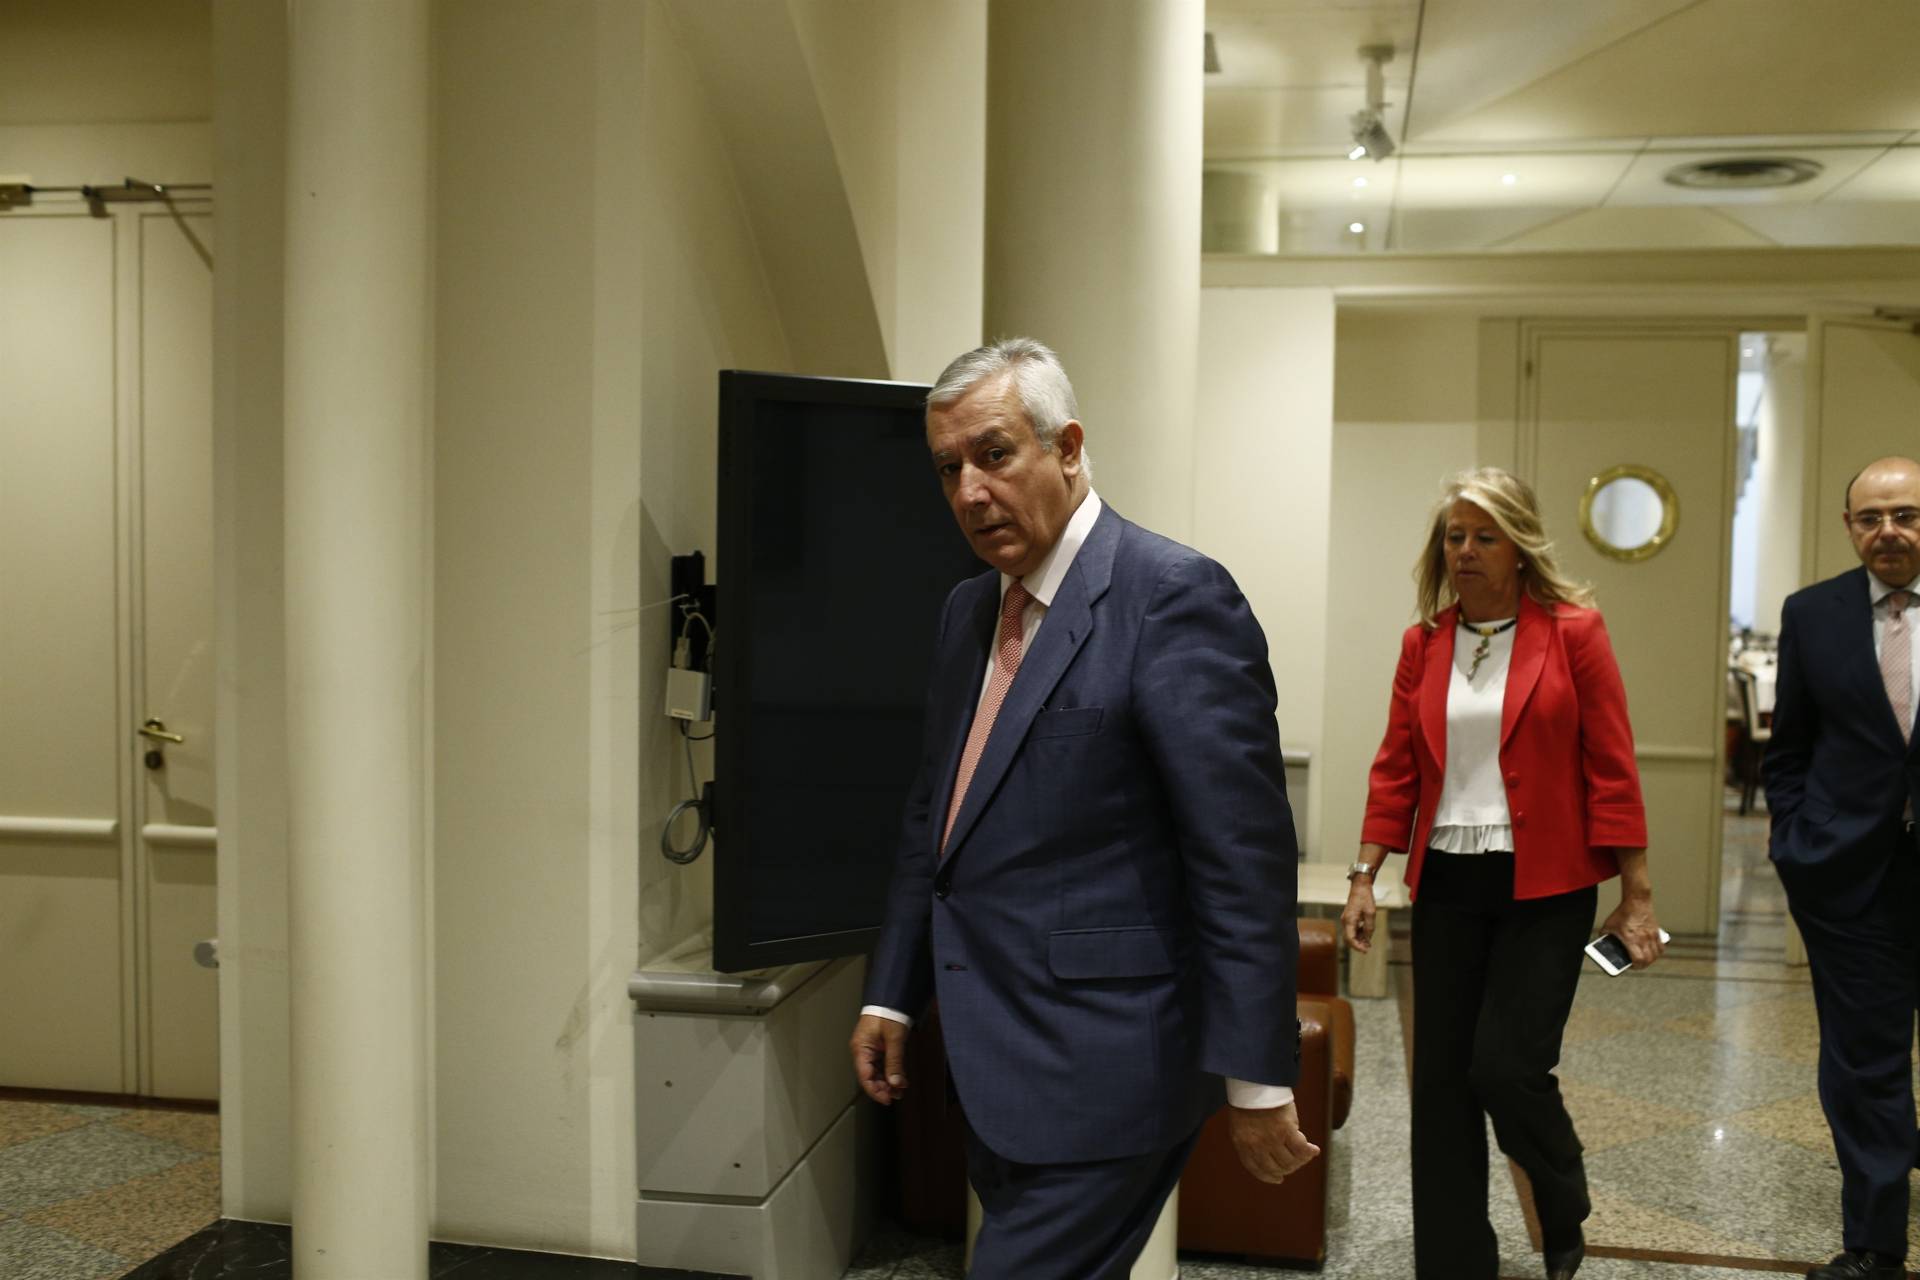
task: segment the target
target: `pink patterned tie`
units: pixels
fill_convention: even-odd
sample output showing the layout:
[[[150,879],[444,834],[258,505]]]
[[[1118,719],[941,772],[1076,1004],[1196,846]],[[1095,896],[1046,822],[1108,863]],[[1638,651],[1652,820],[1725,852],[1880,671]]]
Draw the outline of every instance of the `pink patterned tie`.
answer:
[[[994,668],[972,724],[960,761],[942,837],[941,851],[944,856],[947,839],[961,807],[972,777],[982,756],[997,713],[1018,671],[1022,658],[1024,609],[1032,597],[1020,582],[1013,582],[1005,592],[1000,616]]]
[[[1886,691],[1895,713],[1904,739],[1910,739],[1912,731],[1912,699],[1911,634],[1905,612],[1913,597],[1912,593],[1896,590],[1886,597],[1889,613],[1882,639],[1880,669]]]

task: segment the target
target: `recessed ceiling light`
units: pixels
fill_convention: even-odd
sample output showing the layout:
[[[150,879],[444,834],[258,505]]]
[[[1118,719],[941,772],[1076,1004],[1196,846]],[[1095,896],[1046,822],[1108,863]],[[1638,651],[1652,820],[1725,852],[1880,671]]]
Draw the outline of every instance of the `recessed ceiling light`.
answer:
[[[1350,232],[1358,234],[1365,232],[1365,226],[1363,222],[1356,221],[1349,224],[1348,229]]]
[[[1754,355],[1754,349],[1749,347],[1747,348],[1742,348],[1741,353],[1743,357],[1750,358]]]
[[[1347,154],[1348,160],[1357,160],[1365,158],[1368,154],[1367,146],[1360,144],[1356,144]]]
[[[1757,189],[1787,187],[1811,181],[1823,171],[1824,166],[1819,162],[1803,158],[1783,157],[1735,157],[1683,164],[1674,167],[1663,173],[1663,181],[1671,185],[1696,189]]]
[[[1352,186],[1357,189],[1363,189],[1369,186],[1368,180],[1364,177],[1355,177],[1352,182]]]
[[[1513,173],[1507,173],[1502,175],[1501,180],[1502,185],[1508,186],[1512,186],[1516,184],[1518,180],[1517,175]]]

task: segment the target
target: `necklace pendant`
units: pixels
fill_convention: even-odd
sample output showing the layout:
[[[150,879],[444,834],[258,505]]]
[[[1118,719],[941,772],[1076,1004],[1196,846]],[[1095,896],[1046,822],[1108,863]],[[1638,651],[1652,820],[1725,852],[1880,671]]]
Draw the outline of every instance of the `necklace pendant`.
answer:
[[[1469,669],[1467,675],[1470,682],[1477,674],[1478,669],[1489,653],[1491,638],[1483,635],[1472,656]]]

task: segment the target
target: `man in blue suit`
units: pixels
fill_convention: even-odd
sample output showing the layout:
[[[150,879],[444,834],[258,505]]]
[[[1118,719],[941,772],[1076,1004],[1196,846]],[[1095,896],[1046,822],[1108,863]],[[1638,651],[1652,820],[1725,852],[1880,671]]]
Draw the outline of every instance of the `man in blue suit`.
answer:
[[[1849,484],[1844,515],[1861,567],[1792,594],[1783,608],[1776,704],[1764,775],[1771,820],[1770,852],[1807,947],[1820,1025],[1819,1090],[1843,1173],[1843,1254],[1808,1272],[1809,1280],[1894,1280],[1905,1275],[1910,1173],[1920,1155],[1910,1058],[1920,997],[1920,886],[1914,819],[1920,800],[1920,756],[1914,749],[1915,691],[1920,688],[1920,649],[1911,635],[1920,614],[1920,464],[1894,456],[1871,464]]]
[[[909,801],[885,920],[850,1049],[862,1089],[885,1105],[908,1088],[902,1060],[912,1016],[937,996],[953,1084],[968,1122],[969,1176],[984,1208],[972,1273],[976,1280],[1102,1280],[1127,1276],[1225,1083],[1236,1146],[1250,1172],[1275,1183],[1318,1153],[1299,1131],[1290,1087],[1296,1078],[1296,849],[1274,716],[1276,698],[1263,635],[1240,591],[1218,563],[1124,520],[1095,496],[1072,388],[1052,351],[1030,339],[1008,339],[960,356],[928,396],[927,439],[943,491],[968,542],[993,570],[954,588],[939,622],[921,768]]]

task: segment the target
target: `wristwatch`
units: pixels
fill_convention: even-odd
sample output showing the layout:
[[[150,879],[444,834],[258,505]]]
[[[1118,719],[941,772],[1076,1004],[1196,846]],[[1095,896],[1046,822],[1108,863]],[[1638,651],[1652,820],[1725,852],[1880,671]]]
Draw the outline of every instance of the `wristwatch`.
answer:
[[[1345,878],[1350,882],[1358,875],[1364,875],[1373,876],[1377,875],[1378,868],[1368,864],[1363,860],[1359,860],[1350,865]]]

